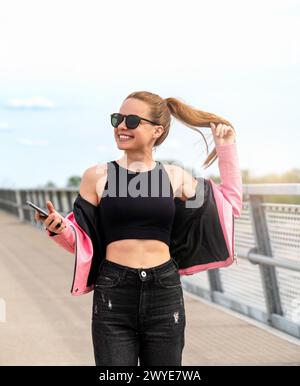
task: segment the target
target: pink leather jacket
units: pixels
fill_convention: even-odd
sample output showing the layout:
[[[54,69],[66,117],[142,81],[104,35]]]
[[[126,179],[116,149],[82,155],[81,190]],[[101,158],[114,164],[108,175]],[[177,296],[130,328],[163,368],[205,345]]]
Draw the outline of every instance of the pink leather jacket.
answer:
[[[212,179],[196,178],[198,182],[196,189],[196,195],[184,202],[177,197],[174,201],[176,210],[171,233],[170,252],[171,257],[177,262],[179,275],[191,275],[204,270],[226,267],[232,264],[235,258],[234,241],[234,219],[240,216],[242,208],[243,190],[236,143],[216,146],[221,183],[217,185]],[[47,230],[49,237],[66,250],[75,255],[75,263],[73,281],[71,289],[71,295],[80,295],[85,294],[93,290],[99,266],[106,253],[103,243],[103,230],[100,223],[98,207],[85,200],[79,193],[73,204],[73,210],[65,217],[66,229],[61,235],[55,235]],[[201,200],[201,205],[192,205],[196,198]]]

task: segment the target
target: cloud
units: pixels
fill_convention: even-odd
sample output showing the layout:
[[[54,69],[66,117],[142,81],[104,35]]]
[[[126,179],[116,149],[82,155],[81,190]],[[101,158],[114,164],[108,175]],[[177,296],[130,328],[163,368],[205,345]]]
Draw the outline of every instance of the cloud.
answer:
[[[35,97],[20,99],[13,99],[9,100],[6,106],[7,108],[20,109],[48,109],[55,108],[56,106],[54,102],[50,101],[50,100],[39,96],[35,96]]]
[[[68,1],[52,0],[45,14],[42,1],[29,0],[18,2],[17,8],[14,1],[3,1],[1,6],[0,23],[0,35],[7,37],[0,40],[0,72],[6,79],[8,74],[14,79],[20,73],[24,76],[32,76],[36,79],[73,79],[108,81],[112,79],[120,85],[126,76],[130,87],[135,82],[145,83],[144,74],[150,72],[156,81],[158,74],[167,75],[173,85],[179,70],[182,83],[186,83],[187,74],[194,79],[194,74],[205,77],[209,74],[225,77],[224,69],[235,72],[236,68],[241,68],[246,72],[256,69],[294,65],[299,64],[300,57],[299,53],[299,0],[255,0],[248,2],[233,0],[190,1],[187,6],[182,6],[182,1],[176,0],[159,2],[159,14],[155,6],[135,0],[124,2],[114,1],[106,2],[92,1],[89,7],[83,7],[82,2],[72,2],[72,18]],[[143,65],[138,61],[123,60],[120,67],[120,61],[115,60],[115,48],[118,44],[118,57],[127,57],[127,44],[119,45],[121,35],[123,41],[131,41],[134,37],[137,47],[147,46],[149,52],[154,51],[161,60],[155,61],[143,61]],[[143,11],[172,34],[172,39],[166,39],[167,49],[165,44],[156,45],[161,37],[161,29],[144,28],[144,19],[139,16]],[[134,23],[128,23],[124,29],[123,15],[129,12]],[[114,28],[111,28],[111,14],[114,14]],[[181,48],[181,55],[178,55],[178,44]],[[166,18],[171,11],[173,17]],[[101,46],[101,51],[94,48]],[[109,39],[106,38],[109,29]]]
[[[23,138],[19,137],[21,138],[17,138],[17,143],[22,144],[20,145],[31,146],[48,146],[49,143],[48,140],[35,140],[27,138]]]
[[[10,131],[12,130],[11,126],[10,128],[7,122],[0,122],[0,132],[6,131]]]

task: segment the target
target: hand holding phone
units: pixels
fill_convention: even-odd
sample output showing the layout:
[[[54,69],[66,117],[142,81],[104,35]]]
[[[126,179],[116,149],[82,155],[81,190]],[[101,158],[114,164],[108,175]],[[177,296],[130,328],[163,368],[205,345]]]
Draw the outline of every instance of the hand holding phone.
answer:
[[[37,210],[38,214],[42,217],[44,217],[46,219],[48,217],[48,213],[44,210],[36,205],[30,201],[26,201],[27,205],[28,205],[34,209]]]
[[[51,201],[47,201],[47,207],[49,211],[49,213],[48,213],[33,203],[29,201],[25,202],[32,208],[36,210],[35,219],[37,221],[43,221],[45,228],[46,229],[56,234],[61,234],[65,230],[66,226],[64,222],[64,218],[56,211]]]

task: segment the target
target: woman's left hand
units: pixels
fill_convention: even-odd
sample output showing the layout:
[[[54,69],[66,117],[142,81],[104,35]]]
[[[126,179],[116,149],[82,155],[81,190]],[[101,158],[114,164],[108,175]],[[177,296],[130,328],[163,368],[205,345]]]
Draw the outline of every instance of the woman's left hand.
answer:
[[[216,127],[215,123],[211,122],[210,123],[214,139],[216,145],[230,144],[235,143],[235,133],[234,129],[230,126],[225,124],[219,123]]]

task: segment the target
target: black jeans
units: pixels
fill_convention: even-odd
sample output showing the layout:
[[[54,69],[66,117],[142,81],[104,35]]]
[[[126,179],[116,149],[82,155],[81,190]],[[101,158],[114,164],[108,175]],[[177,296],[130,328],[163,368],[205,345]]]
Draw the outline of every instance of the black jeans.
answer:
[[[172,259],[160,265],[149,268],[133,268],[118,264],[104,259],[101,263],[95,286],[93,297],[92,324],[92,334],[96,366],[137,366],[139,361],[139,366],[181,366],[182,352],[185,341],[184,333],[186,324],[183,292],[177,263]]]

